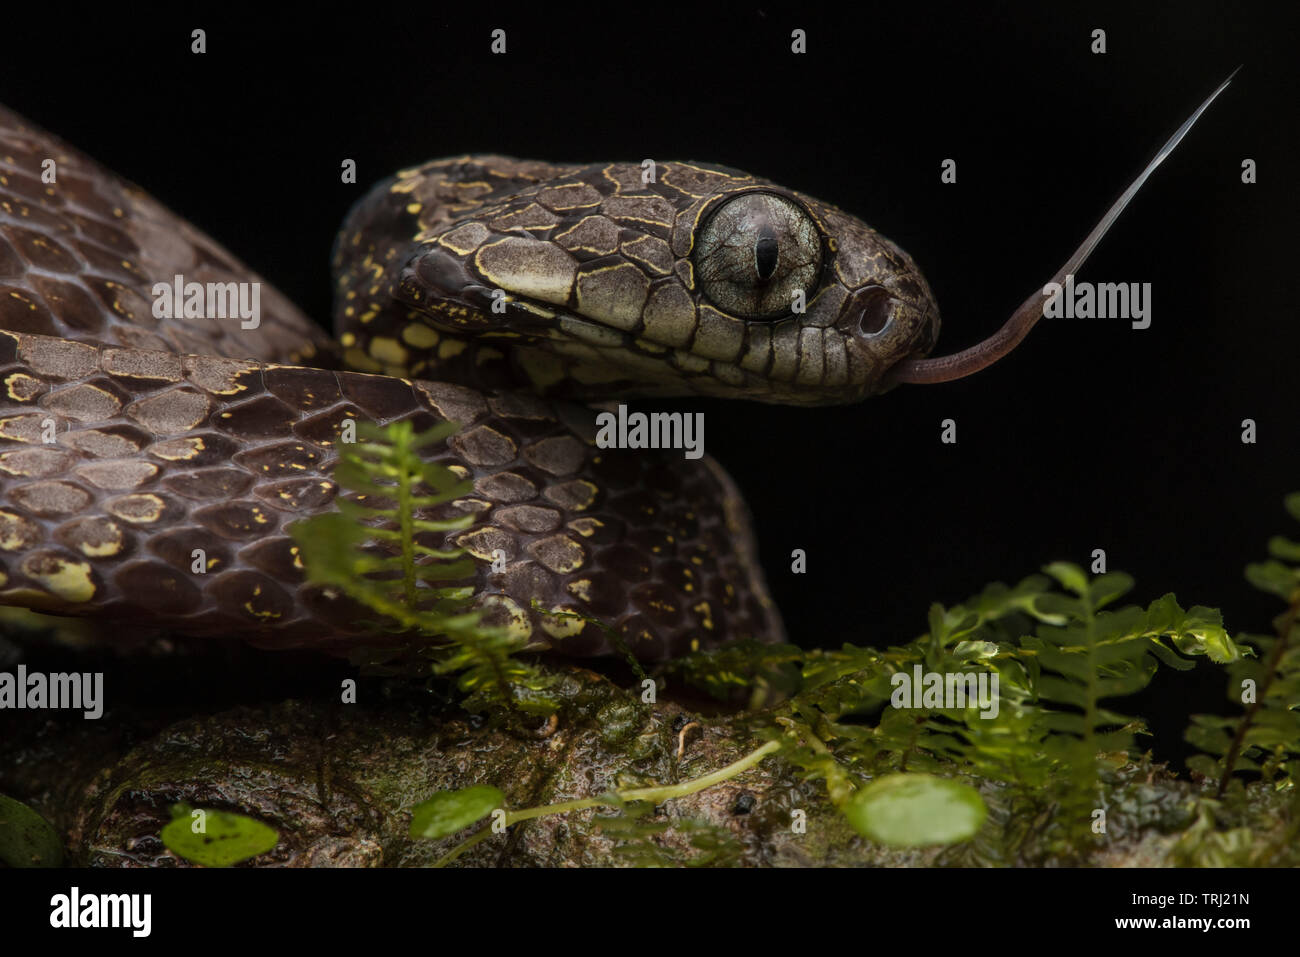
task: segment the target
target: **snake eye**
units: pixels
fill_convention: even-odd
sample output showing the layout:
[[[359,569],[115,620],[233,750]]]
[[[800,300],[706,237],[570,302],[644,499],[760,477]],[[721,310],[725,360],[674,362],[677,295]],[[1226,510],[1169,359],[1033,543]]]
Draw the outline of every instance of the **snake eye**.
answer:
[[[811,218],[798,204],[772,192],[747,192],[726,201],[709,218],[700,231],[693,256],[697,279],[705,295],[721,310],[745,319],[772,319],[790,313],[794,293],[800,289],[811,300],[821,267],[821,239]]]

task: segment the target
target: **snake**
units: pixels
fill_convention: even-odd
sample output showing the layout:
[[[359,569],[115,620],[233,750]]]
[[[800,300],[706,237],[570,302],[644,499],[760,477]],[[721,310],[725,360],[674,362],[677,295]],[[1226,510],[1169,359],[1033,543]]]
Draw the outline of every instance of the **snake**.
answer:
[[[447,543],[474,557],[474,605],[529,649],[580,657],[612,654],[617,639],[642,661],[659,661],[741,640],[783,641],[787,632],[765,584],[748,507],[720,464],[670,449],[603,448],[596,440],[596,415],[617,400],[705,396],[810,406],[855,402],[903,384],[943,382],[979,371],[1016,347],[1043,312],[1038,288],[989,339],[951,356],[929,357],[940,331],[939,306],[912,257],[861,220],[830,204],[736,169],[704,162],[562,164],[479,154],[439,159],[404,170],[372,187],[347,213],[332,253],[335,338],[205,233],[57,137],[0,107],[0,603],[192,637],[235,636],[262,648],[311,648],[342,655],[371,641],[361,610],[336,590],[310,583],[289,526],[338,507],[340,443],[349,422],[409,423],[419,431],[452,422],[455,430],[422,453],[473,486],[452,508],[473,523],[447,534]],[[1053,278],[1074,274],[1144,182],[1232,78],[1228,78],[1172,136]],[[257,315],[231,317],[233,303],[256,289]]]

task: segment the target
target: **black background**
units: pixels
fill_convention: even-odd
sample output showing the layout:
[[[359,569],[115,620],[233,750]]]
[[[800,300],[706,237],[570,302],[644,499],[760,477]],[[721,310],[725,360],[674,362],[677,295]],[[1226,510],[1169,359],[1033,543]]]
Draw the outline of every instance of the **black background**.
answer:
[[[379,936],[398,923],[438,945],[451,933],[510,952],[532,952],[540,939],[575,939],[584,952],[594,944],[619,946],[658,932],[674,940],[690,929],[677,910],[660,902],[690,900],[691,911],[734,951],[746,953],[772,949],[774,933],[797,934],[811,913],[817,917],[806,946],[849,948],[870,935],[871,946],[901,953],[916,952],[924,939],[965,942],[984,932],[992,907],[1008,911],[997,932],[1029,946],[1055,944],[1067,933],[1072,944],[1110,943],[1125,936],[1150,941],[1153,931],[1116,928],[1116,918],[1248,918],[1249,929],[1214,929],[1214,942],[1266,941],[1291,930],[1285,872],[1266,869],[1080,868],[1017,869],[891,868],[887,875],[757,869],[718,874],[714,869],[626,869],[613,876],[605,869],[549,869],[544,894],[539,896],[537,872],[529,869],[470,869],[412,874],[396,869],[193,868],[182,871],[116,868],[94,871],[0,869],[0,915],[11,913],[5,927],[7,939],[27,943],[173,947],[201,940],[208,946],[299,952],[312,948],[373,953]],[[82,893],[151,893],[151,937],[137,940],[128,929],[50,929],[51,896],[68,893],[74,883]],[[1181,893],[1240,893],[1249,902],[1225,907],[1134,905],[1134,896]],[[978,894],[981,925],[937,909],[971,901]],[[1181,951],[1200,929],[1158,933]]]
[[[620,3],[607,8],[550,6],[525,18],[491,4],[393,6],[365,3],[336,14],[305,6],[299,14],[204,12],[12,18],[0,65],[0,101],[64,137],[201,226],[323,322],[329,322],[329,246],[345,211],[369,184],[401,167],[439,156],[484,150],[557,161],[696,159],[736,166],[833,203],[859,216],[911,252],[930,281],[944,315],[939,354],[979,341],[1051,275],[1163,140],[1240,63],[1242,72],[1145,188],[1082,271],[1081,280],[1152,283],[1153,327],[1137,332],[1123,320],[1045,320],[1015,354],[981,375],[943,386],[905,387],[857,406],[810,410],[681,398],[664,407],[705,410],[707,450],[731,470],[753,506],[766,572],[793,639],[804,646],[901,643],[923,630],[929,602],[956,603],[992,580],[1014,581],[1057,558],[1086,564],[1094,547],[1136,578],[1135,601],[1174,591],[1182,603],[1221,606],[1231,631],[1266,630],[1277,604],[1244,583],[1240,572],[1286,524],[1280,498],[1300,486],[1295,385],[1300,328],[1297,313],[1295,24],[1263,8],[1200,4],[861,6],[852,11],[809,6],[721,12]],[[1222,673],[1205,665],[1188,675],[1161,676],[1142,701],[1124,706],[1152,717],[1159,756],[1178,757],[1187,711],[1224,709]],[[958,445],[940,444],[940,420],[958,420]],[[341,159],[358,161],[358,185],[339,183]],[[808,551],[808,574],[790,574],[791,549]],[[957,159],[958,184],[940,184],[940,162]],[[1258,421],[1258,445],[1241,444],[1241,420]],[[189,53],[192,28],[207,30],[207,54]],[[490,54],[490,32],[507,30],[508,54]],[[790,31],[807,30],[807,54],[790,53]],[[1090,53],[1092,29],[1107,30],[1107,54]],[[1256,160],[1259,183],[1241,184],[1241,161]]]

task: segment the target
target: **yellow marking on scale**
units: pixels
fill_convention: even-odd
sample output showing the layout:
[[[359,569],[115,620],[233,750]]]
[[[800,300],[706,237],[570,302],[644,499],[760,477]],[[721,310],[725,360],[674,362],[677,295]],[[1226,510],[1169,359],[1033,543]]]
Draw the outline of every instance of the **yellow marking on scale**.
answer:
[[[34,556],[22,565],[24,573],[37,582],[49,592],[70,603],[82,603],[91,599],[97,590],[91,578],[91,569],[88,563],[68,561],[59,557]]]
[[[397,340],[389,337],[376,337],[371,340],[369,347],[369,352],[372,357],[379,361],[398,366],[404,366],[409,358],[409,353]]]
[[[428,349],[438,344],[440,338],[437,331],[421,322],[411,322],[404,327],[401,334],[402,340],[412,347],[420,349]]]

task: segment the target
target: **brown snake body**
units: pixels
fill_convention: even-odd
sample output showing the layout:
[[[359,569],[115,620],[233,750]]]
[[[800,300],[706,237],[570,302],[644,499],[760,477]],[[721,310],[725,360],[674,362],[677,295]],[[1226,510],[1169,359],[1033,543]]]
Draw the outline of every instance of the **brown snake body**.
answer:
[[[63,143],[0,108],[0,603],[128,621],[191,635],[239,635],[262,646],[345,649],[368,639],[348,601],[305,583],[288,525],[333,507],[339,434],[346,420],[411,421],[419,430],[449,420],[460,429],[432,453],[475,486],[455,507],[475,521],[454,540],[477,559],[476,600],[533,647],[583,656],[610,652],[608,638],[590,622],[547,614],[574,610],[615,627],[638,658],[658,659],[740,638],[778,640],[784,633],[763,581],[744,503],[718,464],[672,451],[597,448],[591,402],[626,396],[713,395],[812,405],[853,401],[906,381],[941,381],[980,369],[1018,344],[1042,312],[1037,291],[992,339],[958,356],[924,360],[939,335],[938,308],[912,259],[868,226],[834,207],[733,169],[694,163],[565,166],[486,155],[444,159],[405,171],[375,187],[348,217],[335,247],[338,348],[286,299],[197,229]],[[160,291],[177,277],[209,289],[258,282],[261,308],[255,327],[234,319],[157,317]],[[1144,180],[1189,129],[1218,91],[1181,127],[1056,277],[1075,271]]]

